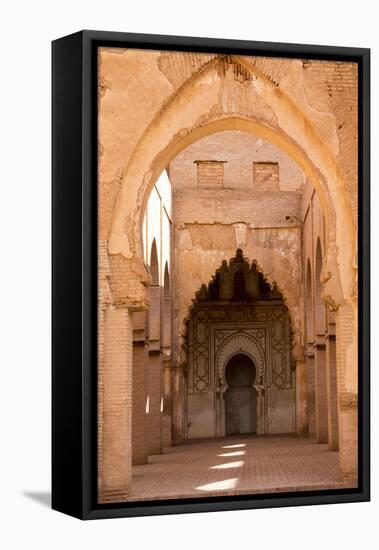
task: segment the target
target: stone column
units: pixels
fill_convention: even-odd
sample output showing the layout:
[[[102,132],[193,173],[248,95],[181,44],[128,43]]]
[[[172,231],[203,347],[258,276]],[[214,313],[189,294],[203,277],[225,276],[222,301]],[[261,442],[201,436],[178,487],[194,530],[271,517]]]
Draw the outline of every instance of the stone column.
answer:
[[[328,413],[327,390],[326,360],[325,337],[318,335],[317,340],[314,345],[315,353],[315,391],[316,419],[316,435],[318,443],[328,443]]]
[[[313,344],[308,344],[306,352],[306,359],[307,381],[307,402],[308,424],[308,432],[309,436],[314,437],[316,436],[316,412],[315,389],[315,368],[314,351]]]
[[[335,323],[329,323],[329,330],[326,336],[326,357],[327,379],[328,420],[328,446],[330,451],[338,451],[339,447],[338,438],[338,409],[337,386],[336,348]]]
[[[124,501],[130,488],[132,471],[131,464],[132,393],[132,319],[128,308],[110,305],[105,309],[104,320],[104,346],[102,414],[103,413],[102,429],[103,441],[99,493],[98,498],[99,502]]]
[[[297,434],[300,436],[307,436],[309,432],[308,419],[308,409],[307,405],[308,401],[308,373],[307,375],[308,366],[305,358],[296,360],[296,373],[295,371],[296,379],[296,417]]]

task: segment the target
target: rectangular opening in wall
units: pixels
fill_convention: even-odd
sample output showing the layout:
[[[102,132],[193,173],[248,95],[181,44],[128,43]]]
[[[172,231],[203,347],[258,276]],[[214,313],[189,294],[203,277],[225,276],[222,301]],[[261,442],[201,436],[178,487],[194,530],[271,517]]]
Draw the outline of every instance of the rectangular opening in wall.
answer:
[[[255,188],[267,191],[279,191],[279,164],[276,162],[253,162],[253,183]]]
[[[197,165],[197,182],[198,186],[205,187],[222,187],[224,182],[224,167],[225,161],[209,160],[197,160],[193,162]]]

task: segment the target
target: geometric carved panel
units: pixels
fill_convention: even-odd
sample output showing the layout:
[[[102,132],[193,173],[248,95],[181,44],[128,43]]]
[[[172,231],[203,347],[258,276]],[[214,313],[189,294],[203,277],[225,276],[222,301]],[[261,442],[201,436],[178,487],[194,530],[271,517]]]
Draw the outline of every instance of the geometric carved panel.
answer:
[[[225,384],[223,369],[228,358],[239,351],[250,356],[256,365],[259,383],[275,389],[287,389],[292,387],[289,320],[287,308],[281,304],[247,304],[243,306],[230,304],[220,305],[207,309],[203,303],[201,308],[194,308],[191,316],[187,323],[187,359],[189,382],[188,389],[190,393],[201,393]]]
[[[230,356],[239,351],[247,353],[256,364],[259,384],[276,389],[290,389],[292,384],[291,367],[291,347],[289,315],[281,294],[274,283],[271,287],[259,271],[255,262],[249,263],[243,255],[242,250],[238,249],[235,257],[228,262],[224,260],[208,285],[202,285],[197,294],[186,322],[186,330],[185,347],[187,356],[188,388],[189,393],[203,393],[225,384],[224,373],[225,363]]]

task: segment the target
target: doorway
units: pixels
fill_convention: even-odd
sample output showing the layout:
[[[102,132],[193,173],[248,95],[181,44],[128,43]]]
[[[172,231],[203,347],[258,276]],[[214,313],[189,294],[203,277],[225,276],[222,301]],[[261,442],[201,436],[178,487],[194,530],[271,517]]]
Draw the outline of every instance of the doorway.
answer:
[[[225,411],[226,435],[256,433],[257,429],[257,420],[256,391],[253,386],[256,378],[256,369],[252,360],[246,354],[237,354],[230,359],[225,370],[225,377],[228,387],[225,393]]]

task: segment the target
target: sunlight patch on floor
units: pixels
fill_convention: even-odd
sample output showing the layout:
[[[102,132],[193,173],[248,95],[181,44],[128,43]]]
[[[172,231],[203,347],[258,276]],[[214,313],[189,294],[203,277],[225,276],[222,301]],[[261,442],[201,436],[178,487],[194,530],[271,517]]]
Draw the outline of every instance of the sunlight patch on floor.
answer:
[[[245,451],[233,451],[235,452],[230,452],[217,455],[219,457],[226,457],[237,456],[241,456],[245,455]]]
[[[232,478],[228,479],[211,483],[196,487],[197,490],[203,491],[207,491],[222,490],[231,489],[235,488],[237,484],[238,478]]]
[[[236,462],[232,462],[216,465],[209,468],[211,469],[221,469],[238,468],[242,467],[244,463],[244,461],[234,461]]]

